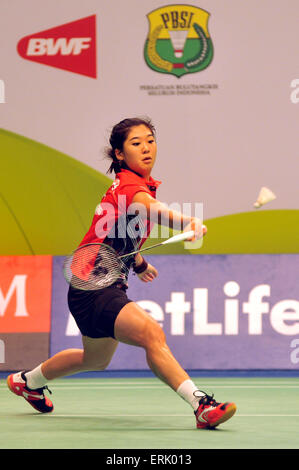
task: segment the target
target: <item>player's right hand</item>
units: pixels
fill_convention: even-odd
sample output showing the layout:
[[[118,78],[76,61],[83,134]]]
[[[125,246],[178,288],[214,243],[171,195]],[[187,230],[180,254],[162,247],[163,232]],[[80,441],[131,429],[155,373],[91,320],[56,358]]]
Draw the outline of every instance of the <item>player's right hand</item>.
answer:
[[[192,241],[193,242],[197,240],[202,238],[207,232],[207,226],[203,225],[201,220],[197,218],[193,218],[189,224],[184,228],[184,232],[190,231],[194,231],[194,236],[191,238],[186,240],[188,241]]]

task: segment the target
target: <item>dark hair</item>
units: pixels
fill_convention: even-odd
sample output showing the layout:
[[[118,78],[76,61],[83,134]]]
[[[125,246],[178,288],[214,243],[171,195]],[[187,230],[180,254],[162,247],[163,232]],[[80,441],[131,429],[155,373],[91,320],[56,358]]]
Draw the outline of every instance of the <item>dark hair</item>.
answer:
[[[155,130],[154,126],[149,118],[139,118],[127,118],[121,121],[113,127],[109,140],[110,144],[110,148],[106,149],[106,157],[113,161],[112,162],[107,172],[108,173],[116,173],[120,172],[121,168],[121,163],[117,158],[115,154],[115,150],[117,149],[121,151],[123,150],[123,145],[132,127],[143,125],[149,128],[149,129],[155,137]]]

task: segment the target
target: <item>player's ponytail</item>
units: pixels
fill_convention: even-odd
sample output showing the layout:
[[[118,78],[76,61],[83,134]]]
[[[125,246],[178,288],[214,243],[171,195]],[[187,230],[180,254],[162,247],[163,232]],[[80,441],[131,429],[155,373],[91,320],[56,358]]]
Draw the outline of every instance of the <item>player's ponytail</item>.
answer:
[[[107,171],[107,173],[111,173],[110,174],[114,172],[116,174],[120,172],[121,170],[121,161],[119,161],[116,157],[115,153],[115,149],[111,148],[106,150],[106,157],[113,161]]]
[[[143,125],[149,128],[153,135],[155,135],[155,129],[149,118],[128,118],[121,121],[113,127],[110,137],[109,141],[110,145],[106,150],[106,157],[112,161],[108,169],[107,173],[114,173],[116,174],[121,171],[121,161],[118,160],[116,156],[115,151],[117,149],[121,151],[123,150],[123,145],[128,135],[131,128],[136,126]]]

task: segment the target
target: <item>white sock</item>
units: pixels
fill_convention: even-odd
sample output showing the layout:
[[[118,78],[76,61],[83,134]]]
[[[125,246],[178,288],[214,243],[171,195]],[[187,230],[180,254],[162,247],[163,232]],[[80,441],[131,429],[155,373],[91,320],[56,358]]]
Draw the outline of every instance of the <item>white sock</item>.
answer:
[[[181,397],[182,398],[190,404],[194,411],[196,411],[198,407],[198,404],[200,397],[205,395],[205,393],[198,390],[198,387],[194,384],[192,380],[188,379],[189,380],[186,380],[180,385],[176,391]],[[196,392],[196,397],[194,394],[195,390]]]
[[[30,371],[25,373],[25,375],[27,382],[27,386],[31,389],[36,389],[45,386],[48,381],[44,376],[42,373],[41,368],[42,364],[39,365],[39,366],[34,369]]]

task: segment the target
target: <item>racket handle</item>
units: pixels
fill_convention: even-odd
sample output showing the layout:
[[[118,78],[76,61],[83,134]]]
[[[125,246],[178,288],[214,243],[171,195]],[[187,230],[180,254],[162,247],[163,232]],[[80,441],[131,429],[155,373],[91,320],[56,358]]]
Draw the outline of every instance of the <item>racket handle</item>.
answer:
[[[149,250],[169,243],[173,243],[186,240],[188,238],[192,238],[194,235],[194,231],[187,231],[189,232],[184,232],[174,236],[169,239],[164,241],[144,248],[131,252],[131,253],[119,256],[120,259],[129,256]]]
[[[190,231],[181,233],[174,236],[163,242],[163,244],[175,243],[181,241],[183,241],[189,238],[193,238],[194,236],[194,231],[192,230]]]
[[[118,258],[123,258],[139,253],[143,252],[162,245],[174,243],[182,241],[185,241],[186,239],[193,238],[195,234],[193,230],[190,231],[181,233],[174,236],[162,242],[140,249],[124,255],[119,256]],[[202,226],[206,228],[204,225]]]

